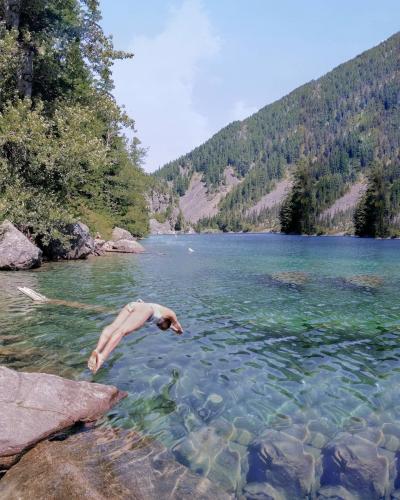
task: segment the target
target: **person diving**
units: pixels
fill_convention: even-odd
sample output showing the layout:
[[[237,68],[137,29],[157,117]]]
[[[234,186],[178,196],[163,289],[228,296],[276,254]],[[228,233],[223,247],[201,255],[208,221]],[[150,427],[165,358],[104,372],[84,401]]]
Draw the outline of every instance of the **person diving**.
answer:
[[[125,336],[141,328],[147,323],[153,323],[160,329],[164,331],[170,329],[178,334],[183,334],[183,329],[174,311],[166,306],[154,303],[149,303],[138,300],[127,304],[120,311],[112,323],[106,326],[103,330],[100,336],[96,347],[91,354],[88,361],[88,368],[95,374],[100,368],[111,353]],[[105,308],[88,304],[83,304],[76,302],[53,299],[51,299],[27,287],[18,287],[18,290],[26,295],[36,302],[62,305],[77,308],[89,309],[107,312],[110,312]]]
[[[88,367],[93,373],[97,372],[111,353],[125,336],[139,329],[147,323],[153,323],[160,329],[164,331],[170,328],[177,334],[183,334],[183,329],[177,318],[175,312],[171,309],[162,305],[154,303],[148,303],[141,301],[138,301],[129,303],[123,307],[113,322],[104,328],[101,334],[97,345],[95,349],[92,353],[88,361]]]

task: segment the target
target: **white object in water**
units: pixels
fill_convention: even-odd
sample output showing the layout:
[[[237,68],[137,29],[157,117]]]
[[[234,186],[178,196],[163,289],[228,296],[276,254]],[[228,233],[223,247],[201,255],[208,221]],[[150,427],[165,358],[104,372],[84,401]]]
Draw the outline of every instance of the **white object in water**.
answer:
[[[188,251],[191,253],[195,252],[194,251],[191,247],[188,247]]]
[[[27,287],[17,287],[19,291],[31,298],[34,301],[42,302],[49,301],[47,297]]]

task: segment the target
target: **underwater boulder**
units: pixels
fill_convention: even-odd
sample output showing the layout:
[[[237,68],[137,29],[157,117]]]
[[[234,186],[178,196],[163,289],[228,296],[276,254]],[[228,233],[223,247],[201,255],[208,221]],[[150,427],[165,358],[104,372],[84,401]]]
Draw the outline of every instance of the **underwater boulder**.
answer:
[[[279,498],[289,499],[296,498],[304,498],[310,496],[315,479],[315,460],[312,455],[304,451],[303,443],[297,439],[285,433],[271,429],[250,444],[248,448],[249,471],[247,475],[247,482],[251,484],[253,498],[257,498],[255,491],[265,490],[271,492],[275,491]],[[256,488],[254,483],[262,483],[262,488]]]
[[[309,275],[304,272],[300,272],[291,271],[287,272],[283,272],[273,273],[271,276],[272,280],[278,283],[285,285],[289,285],[300,286],[306,284],[309,280]]]
[[[63,440],[44,441],[25,454],[18,464],[8,471],[0,482],[0,497],[4,500],[12,500],[21,498],[99,500],[113,499],[128,500],[158,500],[167,498],[173,500],[192,498],[198,500],[228,500],[232,497],[205,478],[192,473],[185,467],[175,461],[172,453],[157,441],[142,436],[135,432],[109,428],[91,430],[71,435]]]
[[[356,435],[348,433],[342,433],[322,449],[323,461],[322,459],[323,472],[321,478],[321,486],[326,492],[327,487],[340,487],[354,495],[356,498],[369,499],[383,498],[387,492],[389,485],[389,461],[385,456],[379,455],[377,445]]]
[[[345,282],[356,287],[368,289],[378,289],[383,285],[384,281],[380,276],[374,275],[356,275],[345,278]]]

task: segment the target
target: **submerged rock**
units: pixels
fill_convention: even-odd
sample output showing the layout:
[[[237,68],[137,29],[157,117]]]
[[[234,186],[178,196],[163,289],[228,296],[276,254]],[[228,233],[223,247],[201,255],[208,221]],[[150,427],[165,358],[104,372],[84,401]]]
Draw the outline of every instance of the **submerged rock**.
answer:
[[[103,247],[106,252],[125,253],[141,253],[145,252],[144,247],[136,241],[130,240],[122,239],[117,241],[109,241],[105,243]]]
[[[42,261],[42,251],[37,247],[9,221],[4,221],[0,226],[0,270],[24,270],[40,266]]]
[[[128,231],[124,229],[117,227],[115,227],[112,232],[112,238],[111,236],[112,241],[127,240],[135,241],[135,239],[133,235]]]
[[[114,387],[85,382],[80,382],[42,373],[29,373],[19,372],[0,366],[0,469],[9,467],[17,460],[22,452],[36,443],[60,430],[68,428],[77,422],[88,422],[96,419],[107,411],[127,394]]]
[[[244,491],[245,496],[246,500],[287,500],[287,497],[283,495],[274,488],[268,483],[260,483],[257,482],[253,483],[249,483],[245,486]]]
[[[191,470],[205,476],[214,481],[218,481],[223,486],[225,490],[232,493],[236,491],[240,488],[242,479],[242,458],[239,452],[240,446],[235,447],[229,444],[228,440],[220,435],[222,430],[217,431],[214,427],[208,426],[192,432],[173,449],[174,453],[178,460],[188,465]],[[242,447],[244,457],[246,448]]]
[[[248,449],[249,469],[247,480],[251,485],[250,498],[283,498],[287,499],[304,498],[310,496],[315,478],[315,460],[311,454],[305,453],[303,445],[299,440],[280,431],[270,430],[259,439],[252,442]],[[267,492],[265,497],[260,496],[262,491]],[[257,488],[254,483],[261,483]]]
[[[387,458],[378,454],[378,449],[376,445],[358,436],[347,433],[342,433],[334,440],[324,447],[322,451],[323,457],[323,471],[321,479],[321,484],[324,494],[323,498],[328,498],[326,492],[333,487],[335,490],[339,488],[349,492],[357,498],[366,500],[384,497],[389,487],[389,463]]]
[[[94,252],[95,246],[94,241],[90,234],[89,229],[86,225],[81,222],[76,222],[78,223],[69,224],[64,228],[63,232],[68,239],[69,237],[69,242],[63,243],[59,240],[55,239],[51,240],[49,244],[43,247],[44,253],[47,258],[51,260],[72,260],[85,259]]]
[[[271,277],[276,282],[287,285],[297,285],[295,286],[303,285],[309,281],[309,274],[302,272],[293,272],[281,272],[272,274]]]
[[[231,497],[208,480],[192,473],[185,467],[177,463],[170,452],[159,443],[142,437],[136,433],[109,429],[105,430],[98,429],[73,435],[62,441],[44,441],[26,454],[17,465],[10,470],[0,482],[0,495],[3,500],[26,498],[82,500],[131,499],[139,500],[182,499],[192,498],[198,500],[227,500]]]
[[[345,282],[351,285],[362,288],[371,289],[376,289],[382,286],[384,282],[383,278],[379,276],[373,275],[356,275],[345,278]]]
[[[318,499],[323,500],[361,500],[361,498],[357,495],[352,494],[342,486],[326,486],[318,490]]]

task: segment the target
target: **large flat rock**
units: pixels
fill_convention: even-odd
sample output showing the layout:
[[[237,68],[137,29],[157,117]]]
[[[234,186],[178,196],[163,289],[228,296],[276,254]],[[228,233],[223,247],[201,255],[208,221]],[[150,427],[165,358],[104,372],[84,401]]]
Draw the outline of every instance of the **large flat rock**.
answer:
[[[127,394],[114,387],[98,384],[68,380],[58,376],[41,373],[31,373],[17,372],[4,367],[0,367],[0,468],[6,468],[13,464],[22,452],[36,443],[60,430],[65,429],[78,422],[86,422],[93,421],[106,412]]]
[[[146,252],[144,248],[141,244],[136,241],[124,239],[121,239],[117,241],[109,241],[104,244],[103,248],[106,252],[125,253],[141,253]]]
[[[171,453],[159,443],[140,436],[135,432],[109,429],[97,429],[74,435],[63,441],[44,441],[24,455],[20,462],[9,471],[0,482],[0,496],[2,500],[20,500],[36,498],[43,500],[103,500],[114,499],[155,500],[166,499],[227,500],[231,497],[208,480],[190,472],[187,468],[176,462]]]

